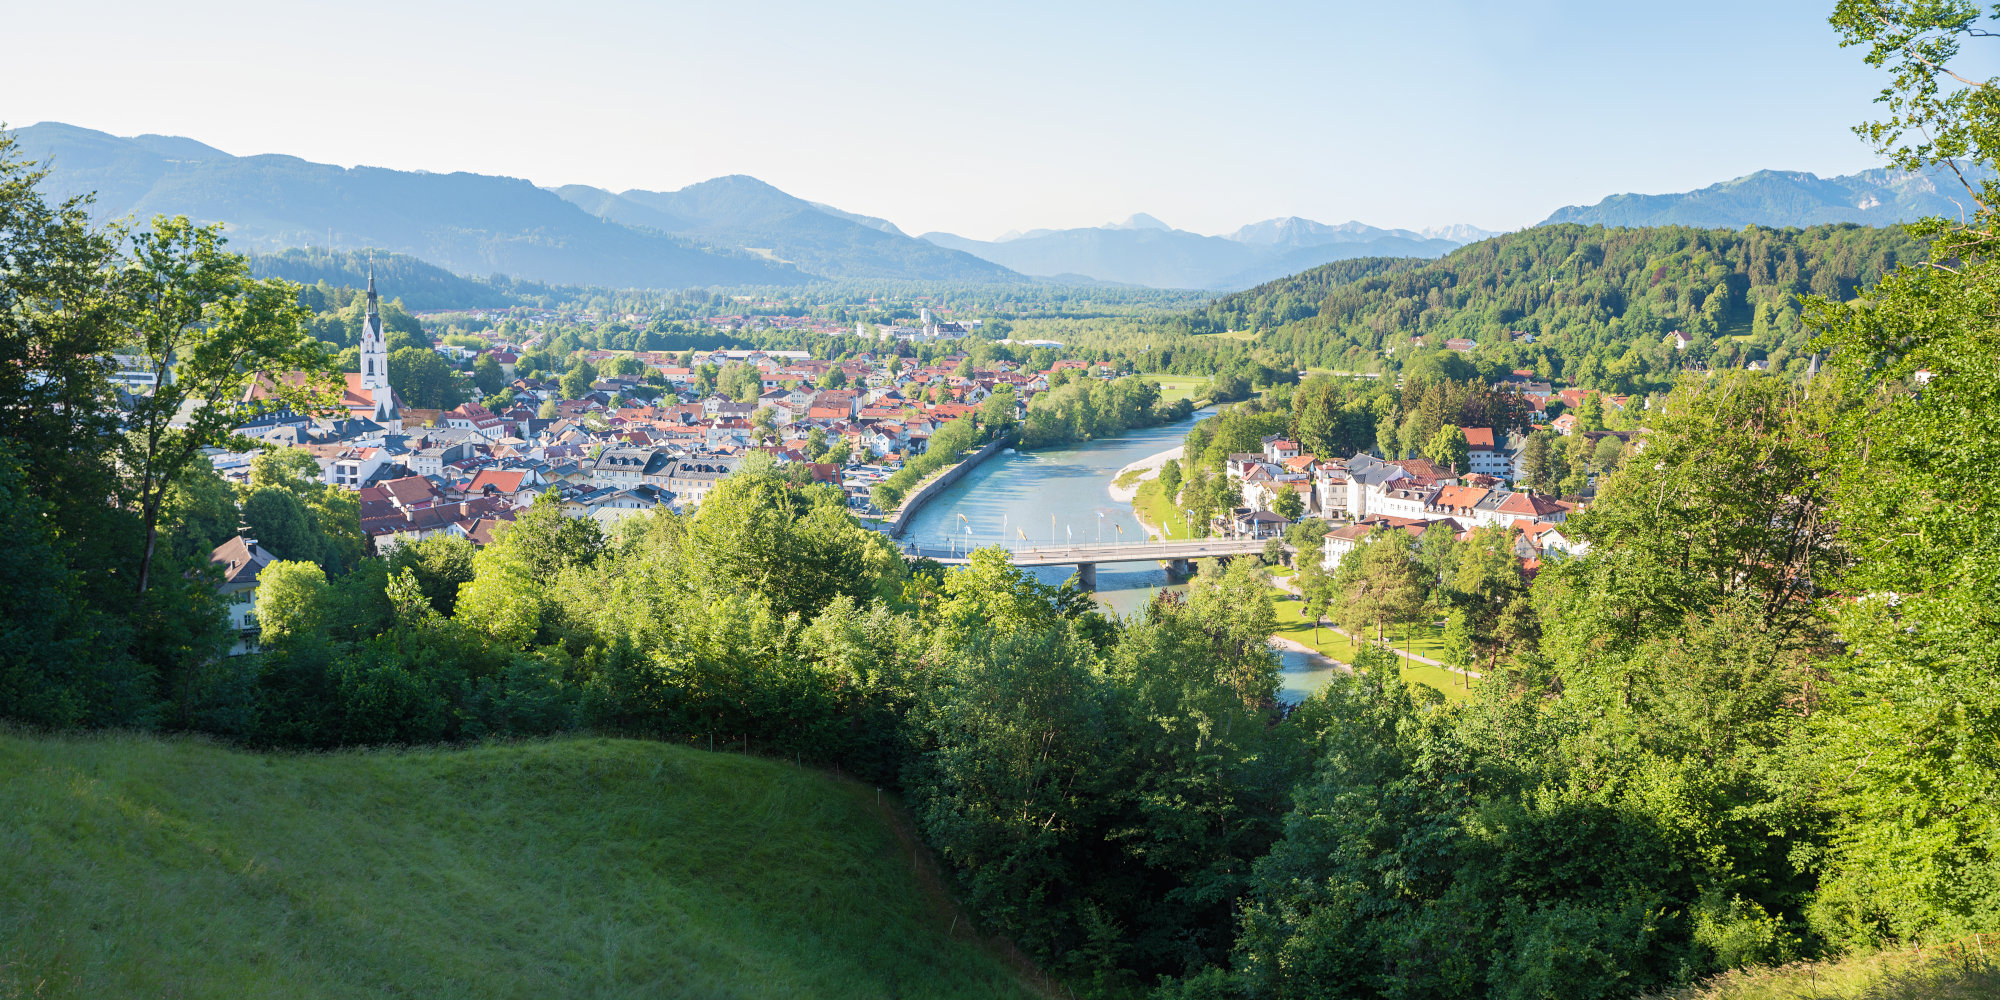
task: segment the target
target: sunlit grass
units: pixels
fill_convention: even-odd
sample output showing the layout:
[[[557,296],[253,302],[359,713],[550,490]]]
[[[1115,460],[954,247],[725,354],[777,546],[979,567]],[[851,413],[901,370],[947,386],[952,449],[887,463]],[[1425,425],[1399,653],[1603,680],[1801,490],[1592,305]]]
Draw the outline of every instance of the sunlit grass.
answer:
[[[1642,1000],[1985,1000],[2000,996],[2000,961],[1986,954],[1999,940],[1985,942],[1969,939],[1942,948],[1868,953],[1815,962],[1799,962],[1777,967],[1762,967],[1729,971],[1687,988],[1648,994]]]
[[[1343,663],[1352,664],[1359,646],[1350,638],[1324,624],[1316,631],[1302,613],[1303,603],[1285,591],[1273,589],[1272,600],[1279,627],[1276,634],[1311,647],[1324,655]],[[1421,683],[1440,690],[1451,700],[1462,700],[1469,697],[1465,676],[1431,665],[1398,658],[1405,664],[1400,675],[1407,681]],[[1400,635],[1390,637],[1393,643],[1402,648]],[[1421,642],[1415,651],[1423,655],[1433,655],[1423,652]],[[1420,638],[1426,634],[1418,631]]]
[[[1177,375],[1149,373],[1139,376],[1144,380],[1156,383],[1160,386],[1161,400],[1169,402],[1180,399],[1198,400],[1206,397],[1212,380],[1204,376]]]
[[[1193,538],[1193,533],[1183,514],[1166,497],[1163,485],[1157,477],[1140,484],[1133,500],[1134,509],[1146,522],[1155,527],[1168,529],[1164,540],[1189,540]]]
[[[468,749],[297,756],[240,752],[198,742],[130,736],[39,738],[0,735],[0,997],[888,997],[1012,997],[1028,995],[1008,967],[968,938],[916,878],[912,857],[869,788],[770,761],[634,741],[584,738]]]

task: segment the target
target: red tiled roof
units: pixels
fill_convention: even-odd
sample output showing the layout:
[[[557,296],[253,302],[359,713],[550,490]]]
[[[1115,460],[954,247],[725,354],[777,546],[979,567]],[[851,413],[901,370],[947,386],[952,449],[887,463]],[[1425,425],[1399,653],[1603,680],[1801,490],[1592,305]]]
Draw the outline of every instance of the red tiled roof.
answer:
[[[466,492],[472,494],[482,493],[489,487],[498,493],[511,494],[519,492],[527,472],[526,470],[497,470],[490,469],[480,471],[468,484]]]
[[[1505,498],[1496,508],[1500,513],[1532,517],[1546,516],[1564,510],[1563,506],[1555,501],[1526,492],[1516,492]]]
[[[1485,498],[1490,491],[1482,488],[1465,486],[1448,486],[1441,489],[1435,501],[1435,505],[1454,509],[1474,507]]]

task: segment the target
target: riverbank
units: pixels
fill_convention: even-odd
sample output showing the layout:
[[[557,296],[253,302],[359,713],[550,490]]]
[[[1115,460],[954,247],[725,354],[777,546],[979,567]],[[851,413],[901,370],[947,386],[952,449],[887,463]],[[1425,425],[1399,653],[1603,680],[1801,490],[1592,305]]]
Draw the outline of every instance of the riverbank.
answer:
[[[1180,459],[1184,452],[1184,444],[1130,463],[1120,469],[1107,489],[1112,501],[1131,504],[1143,482],[1156,478],[1167,461]],[[1137,477],[1129,477],[1134,472],[1140,473]]]
[[[909,523],[930,499],[957,482],[973,469],[997,452],[1013,445],[1017,435],[1009,433],[990,442],[973,454],[942,470],[919,485],[884,523],[883,530],[890,538],[900,538]]]

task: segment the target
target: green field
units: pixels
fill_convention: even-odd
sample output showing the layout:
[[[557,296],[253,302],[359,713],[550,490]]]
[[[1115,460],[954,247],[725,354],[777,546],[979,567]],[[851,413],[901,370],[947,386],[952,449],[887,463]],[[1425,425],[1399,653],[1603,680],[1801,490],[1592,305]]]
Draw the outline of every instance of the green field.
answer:
[[[1272,598],[1279,626],[1276,634],[1311,647],[1323,654],[1342,663],[1353,663],[1357,648],[1353,640],[1325,625],[1316,631],[1302,615],[1302,603],[1285,591],[1273,589]],[[1464,676],[1436,666],[1406,660],[1402,675],[1406,681],[1421,683],[1440,690],[1451,700],[1463,700],[1469,696]],[[1416,639],[1409,648],[1417,654],[1437,658],[1437,653],[1430,651],[1438,644],[1434,629],[1415,630]],[[1401,650],[1401,635],[1395,635],[1391,639]]]
[[[1180,399],[1198,400],[1206,397],[1212,379],[1205,376],[1161,374],[1142,374],[1141,379],[1159,384],[1161,400],[1172,401]]]
[[[454,750],[291,755],[247,753],[189,740],[126,736],[39,738],[0,732],[0,737],[0,997],[978,997],[1033,997],[1016,971],[954,921],[947,896],[874,789],[775,762],[637,741],[581,738]]]
[[[1154,526],[1167,528],[1169,539],[1187,540],[1193,537],[1192,531],[1181,511],[1168,501],[1160,481],[1157,477],[1140,484],[1133,500],[1134,509],[1144,521]]]

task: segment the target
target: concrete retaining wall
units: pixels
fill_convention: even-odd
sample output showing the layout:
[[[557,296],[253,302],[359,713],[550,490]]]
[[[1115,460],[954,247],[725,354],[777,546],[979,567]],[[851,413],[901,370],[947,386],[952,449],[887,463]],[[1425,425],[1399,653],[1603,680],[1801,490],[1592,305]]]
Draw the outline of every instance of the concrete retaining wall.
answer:
[[[1015,436],[1010,433],[988,444],[924,484],[907,497],[892,517],[884,523],[882,530],[892,538],[899,538],[909,522],[936,493],[950,487],[971,470],[995,453],[1014,444]]]

